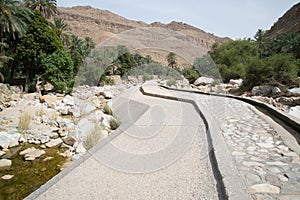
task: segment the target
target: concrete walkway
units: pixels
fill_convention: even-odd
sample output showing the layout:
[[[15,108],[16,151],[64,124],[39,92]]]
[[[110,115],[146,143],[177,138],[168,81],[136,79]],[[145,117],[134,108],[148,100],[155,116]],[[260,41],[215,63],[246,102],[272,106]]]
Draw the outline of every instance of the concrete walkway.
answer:
[[[40,189],[28,197],[28,199],[158,199],[223,199],[222,186],[224,186],[226,194],[229,199],[267,199],[300,199],[300,171],[299,146],[290,134],[268,117],[249,104],[233,99],[168,90],[151,84],[142,86],[143,96],[138,88],[131,88],[113,102],[113,108],[123,121],[120,128],[94,148],[80,160],[57,176]]]
[[[217,182],[210,163],[205,126],[202,120],[192,104],[161,99],[142,95],[138,88],[132,88],[113,102],[113,110],[123,119],[121,127],[115,132],[90,151],[73,165],[58,175],[30,196],[26,199],[146,199],[218,199]]]
[[[256,108],[248,104],[234,99],[205,95],[201,95],[193,93],[176,91],[172,91],[172,97],[194,101],[207,120],[211,135],[215,154],[223,178],[227,193],[230,199],[238,199],[239,195],[250,194],[252,199],[278,199],[282,200],[289,199],[300,199],[300,164],[299,153],[300,147],[293,136],[267,116],[258,111]],[[160,88],[160,94],[166,94],[165,89]],[[247,197],[240,196],[241,200]],[[237,185],[239,189],[236,189]]]

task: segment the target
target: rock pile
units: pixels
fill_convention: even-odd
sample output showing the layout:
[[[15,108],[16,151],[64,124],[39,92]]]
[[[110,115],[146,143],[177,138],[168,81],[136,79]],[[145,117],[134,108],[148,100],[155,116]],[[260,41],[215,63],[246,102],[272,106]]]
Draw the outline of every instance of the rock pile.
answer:
[[[32,161],[42,156],[46,153],[45,149],[48,148],[60,147],[68,149],[60,156],[68,157],[72,159],[76,159],[87,151],[83,143],[84,143],[90,131],[97,125],[102,130],[97,130],[98,134],[103,138],[109,135],[111,131],[110,122],[114,117],[108,114],[103,111],[104,106],[110,103],[110,99],[121,93],[126,86],[113,86],[95,87],[83,86],[77,87],[71,95],[49,94],[39,97],[38,94],[30,94],[22,95],[19,93],[9,90],[6,85],[0,83],[0,103],[5,110],[1,112],[4,115],[0,117],[1,128],[0,135],[0,158],[8,153],[9,149],[25,143],[37,145],[19,152],[19,155],[23,156],[25,161]],[[30,125],[28,129],[22,131],[18,127],[18,122],[21,115],[20,110],[25,111],[26,109],[30,111]],[[8,159],[0,159],[0,169],[10,168],[12,161]],[[16,102],[13,108],[10,101]]]

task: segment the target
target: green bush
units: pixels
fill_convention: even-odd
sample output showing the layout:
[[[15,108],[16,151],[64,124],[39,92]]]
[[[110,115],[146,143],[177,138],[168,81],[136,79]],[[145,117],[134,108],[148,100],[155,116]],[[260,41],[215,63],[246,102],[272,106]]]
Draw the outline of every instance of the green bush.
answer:
[[[192,68],[184,68],[186,69],[182,70],[181,74],[182,72],[182,74],[189,82],[190,83],[192,84],[193,83],[200,77],[200,75],[198,71]]]

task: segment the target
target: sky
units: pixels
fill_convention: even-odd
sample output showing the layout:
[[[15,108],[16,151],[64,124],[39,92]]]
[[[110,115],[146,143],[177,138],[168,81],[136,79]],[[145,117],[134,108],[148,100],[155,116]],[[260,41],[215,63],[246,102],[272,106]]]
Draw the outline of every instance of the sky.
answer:
[[[214,0],[146,0],[75,0],[57,0],[57,5],[61,7],[70,7],[80,5],[90,5],[92,7],[110,11],[128,19],[150,23],[158,21],[164,23],[175,21],[187,23],[215,35],[223,37],[229,37],[233,39],[240,39],[253,37],[258,29],[268,30],[282,15],[294,5],[300,1],[296,0]]]

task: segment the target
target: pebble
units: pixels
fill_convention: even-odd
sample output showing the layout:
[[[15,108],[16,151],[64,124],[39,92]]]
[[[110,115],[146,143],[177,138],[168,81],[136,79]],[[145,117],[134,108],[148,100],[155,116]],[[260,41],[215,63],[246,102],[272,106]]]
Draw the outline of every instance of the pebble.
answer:
[[[274,145],[270,143],[258,143],[256,144],[260,147],[266,148],[270,148],[274,147]]]
[[[289,164],[278,161],[275,161],[273,162],[265,162],[269,165],[273,165],[280,166],[285,166]]]
[[[245,166],[251,167],[252,166],[264,166],[264,164],[257,162],[248,161],[244,161],[243,164]]]

